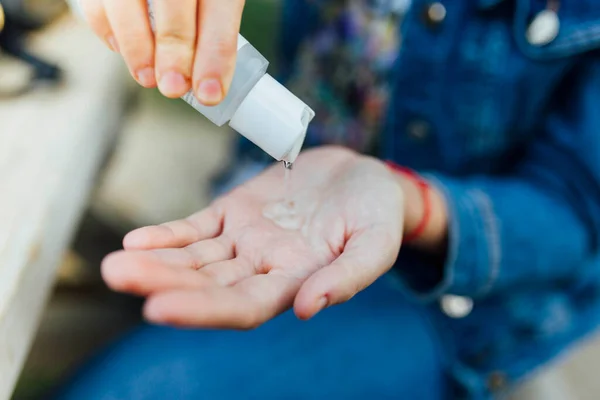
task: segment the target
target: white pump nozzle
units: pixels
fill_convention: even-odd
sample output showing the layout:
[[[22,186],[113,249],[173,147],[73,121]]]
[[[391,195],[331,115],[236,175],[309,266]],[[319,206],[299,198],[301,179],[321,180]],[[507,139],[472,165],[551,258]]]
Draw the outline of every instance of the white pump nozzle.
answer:
[[[267,74],[260,79],[241,104],[233,116],[229,124],[232,128],[247,138],[277,160],[282,161],[294,162],[302,147],[308,126],[315,115],[314,111],[282,85],[269,75]]]

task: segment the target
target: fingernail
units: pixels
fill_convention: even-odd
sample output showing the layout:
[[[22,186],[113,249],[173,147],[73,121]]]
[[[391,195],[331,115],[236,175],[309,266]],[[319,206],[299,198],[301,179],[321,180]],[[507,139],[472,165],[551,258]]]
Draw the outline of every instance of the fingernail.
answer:
[[[223,95],[223,91],[220,82],[216,79],[211,78],[201,81],[198,87],[196,95],[199,101],[205,105],[215,105],[219,103],[222,99]]]
[[[318,308],[315,314],[322,311],[322,310],[326,308],[328,304],[328,300],[327,297],[323,297],[318,300],[317,305]]]
[[[155,73],[153,68],[149,67],[141,70],[137,72],[137,79],[140,84],[145,87],[153,87],[155,84]]]
[[[117,42],[114,36],[111,36],[107,38],[107,41],[112,51],[119,53],[119,47]]]
[[[187,82],[183,75],[179,73],[173,71],[169,71],[161,76],[159,83],[159,88],[161,92],[166,96],[173,96],[182,95],[188,89]]]

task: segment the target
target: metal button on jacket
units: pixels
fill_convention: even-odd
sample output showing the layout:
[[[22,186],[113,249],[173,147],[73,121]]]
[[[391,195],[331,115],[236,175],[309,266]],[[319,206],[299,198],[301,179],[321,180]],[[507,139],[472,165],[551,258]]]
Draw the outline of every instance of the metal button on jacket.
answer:
[[[424,15],[425,20],[428,25],[435,26],[441,24],[445,20],[446,16],[446,9],[444,5],[439,2],[430,3],[426,8]]]
[[[451,295],[447,295],[442,297],[440,304],[442,311],[448,316],[452,318],[458,319],[463,318],[467,316],[473,311],[474,303],[472,299],[465,297]]]
[[[419,141],[423,141],[429,137],[431,128],[429,123],[423,120],[414,120],[409,122],[406,126],[406,132],[409,137],[415,140]]]
[[[493,392],[498,392],[504,390],[508,385],[508,380],[506,374],[500,371],[494,371],[488,376],[487,385],[489,389]]]
[[[560,21],[556,12],[552,10],[549,9],[542,11],[535,16],[528,28],[526,34],[527,41],[534,46],[543,46],[552,42],[558,35],[560,28]]]

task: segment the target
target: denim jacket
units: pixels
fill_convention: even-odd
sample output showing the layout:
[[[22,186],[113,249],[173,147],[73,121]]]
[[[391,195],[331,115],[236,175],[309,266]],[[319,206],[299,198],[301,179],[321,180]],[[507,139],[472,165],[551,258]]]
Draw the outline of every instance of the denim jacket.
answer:
[[[383,129],[382,156],[418,170],[445,194],[450,221],[447,257],[441,272],[430,256],[416,252],[407,246],[401,251],[395,271],[402,289],[413,299],[427,303],[444,341],[454,398],[484,399],[494,397],[597,327],[600,322],[600,57],[600,2],[596,0],[440,0],[442,14],[428,15],[432,1],[414,0],[401,25],[402,45],[392,70],[390,99]],[[289,69],[303,38],[309,35],[319,17],[319,5],[330,0],[287,0],[284,16],[283,55]],[[527,35],[535,16],[552,6],[560,22],[558,33],[537,41]],[[473,307],[458,318],[440,306],[451,295],[472,300]]]

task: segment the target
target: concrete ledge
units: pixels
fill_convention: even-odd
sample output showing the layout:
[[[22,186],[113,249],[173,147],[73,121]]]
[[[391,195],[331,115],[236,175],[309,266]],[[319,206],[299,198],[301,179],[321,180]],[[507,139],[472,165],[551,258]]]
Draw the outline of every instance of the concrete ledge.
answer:
[[[84,27],[69,19],[64,19],[35,39],[33,45],[38,53],[59,63],[66,71],[66,83],[60,88],[43,88],[25,96],[0,102],[0,399],[9,398],[34,335],[60,260],[71,239],[81,215],[86,206],[97,172],[119,126],[131,80],[127,76],[118,57],[110,52]]]

